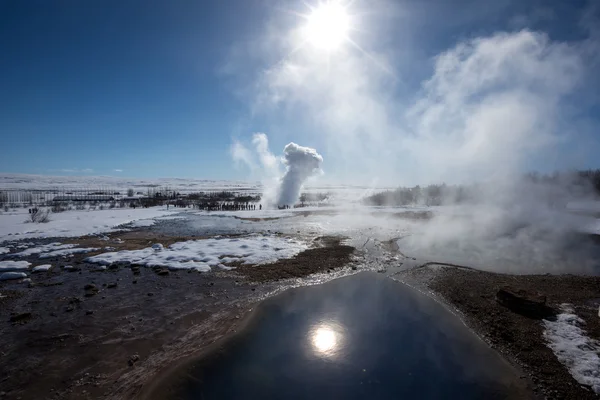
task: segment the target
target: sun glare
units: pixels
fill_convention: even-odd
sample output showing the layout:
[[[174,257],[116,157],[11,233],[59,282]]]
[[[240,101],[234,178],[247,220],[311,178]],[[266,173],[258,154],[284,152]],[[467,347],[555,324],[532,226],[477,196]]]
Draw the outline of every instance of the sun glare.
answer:
[[[312,342],[315,349],[319,352],[325,353],[333,350],[336,346],[337,340],[336,333],[332,329],[325,327],[321,327],[315,331],[312,337]]]
[[[317,48],[328,51],[332,51],[338,49],[346,41],[350,27],[350,19],[344,6],[338,1],[330,1],[322,4],[312,10],[311,14],[307,15],[307,23],[305,27],[305,34],[307,41]]]

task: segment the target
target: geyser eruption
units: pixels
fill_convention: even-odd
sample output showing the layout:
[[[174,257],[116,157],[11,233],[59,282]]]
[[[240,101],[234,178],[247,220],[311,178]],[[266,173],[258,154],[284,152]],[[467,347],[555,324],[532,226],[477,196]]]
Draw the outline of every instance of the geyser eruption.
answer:
[[[284,151],[283,162],[286,167],[286,172],[282,178],[278,189],[277,204],[282,205],[293,205],[299,198],[303,182],[308,178],[319,171],[323,158],[314,148],[300,146],[292,142],[285,146]]]

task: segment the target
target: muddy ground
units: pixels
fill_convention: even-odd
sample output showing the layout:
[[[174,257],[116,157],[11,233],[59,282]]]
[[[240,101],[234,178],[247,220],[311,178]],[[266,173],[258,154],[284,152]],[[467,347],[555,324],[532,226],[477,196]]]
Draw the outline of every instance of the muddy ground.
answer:
[[[502,287],[508,287],[546,296],[547,305],[557,311],[561,303],[569,303],[586,323],[585,329],[590,337],[600,340],[600,319],[597,314],[600,303],[600,277],[591,277],[567,275],[507,275],[478,271],[470,269],[435,265],[430,265],[396,274],[395,278],[427,291],[432,291],[451,307],[455,309],[474,330],[495,349],[526,371],[537,386],[536,391],[545,398],[566,399],[597,399],[598,397],[590,388],[580,385],[557,359],[552,350],[546,346],[543,336],[543,328],[541,319],[530,316],[525,316],[502,305],[496,299],[496,293]]]
[[[139,398],[142,391],[158,374],[181,360],[198,353],[221,337],[235,330],[255,302],[297,283],[286,278],[300,278],[316,273],[331,274],[342,270],[353,271],[349,265],[353,248],[341,245],[339,238],[324,237],[315,241],[314,248],[301,253],[294,259],[239,270],[204,273],[181,271],[174,272],[161,269],[120,267],[104,270],[85,262],[84,258],[97,253],[80,254],[68,259],[43,259],[56,267],[48,272],[31,274],[31,283],[0,282],[0,399],[110,399]],[[166,237],[155,233],[138,231],[110,234],[107,241],[97,237],[28,241],[40,244],[55,241],[78,244],[82,247],[112,247],[118,250],[142,248],[159,242],[164,245],[201,237]],[[70,272],[60,267],[73,264],[75,270]],[[24,258],[35,265],[43,263],[34,258]],[[306,268],[295,268],[300,265],[311,265]]]

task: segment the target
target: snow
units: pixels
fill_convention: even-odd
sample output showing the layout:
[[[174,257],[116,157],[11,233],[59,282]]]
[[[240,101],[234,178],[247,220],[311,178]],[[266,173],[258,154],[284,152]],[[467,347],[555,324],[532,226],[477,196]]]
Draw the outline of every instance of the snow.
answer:
[[[7,240],[53,237],[76,237],[86,235],[111,232],[117,230],[120,225],[128,224],[140,220],[147,220],[180,212],[177,210],[167,210],[165,205],[159,207],[97,210],[74,210],[57,213],[50,213],[50,222],[37,224],[25,222],[28,216],[27,209],[20,209],[16,212],[0,214],[0,243]]]
[[[54,242],[46,245],[42,245],[35,247],[29,248],[23,251],[16,253],[12,254],[12,257],[26,257],[38,254],[46,253],[50,252],[57,251],[64,249],[69,249],[73,248],[77,246],[77,244],[62,244],[58,242]]]
[[[594,339],[588,337],[586,331],[580,327],[586,323],[575,314],[573,308],[566,303],[561,306],[562,313],[558,314],[556,321],[543,320],[545,329],[544,336],[548,342],[548,345],[553,351],[560,362],[567,367],[572,376],[581,384],[587,385],[591,386],[596,393],[600,394],[600,342]]]
[[[100,248],[74,248],[72,249],[68,249],[56,250],[51,252],[40,254],[39,258],[41,259],[45,258],[58,257],[66,257],[74,255],[72,254],[77,254],[88,253],[94,251],[100,250]]]
[[[5,247],[0,247],[0,255],[5,254],[10,252],[10,249]]]
[[[31,264],[29,262],[25,261],[0,261],[0,272],[5,272],[23,270],[27,270]]]
[[[223,267],[222,263],[239,262],[246,264],[262,264],[272,262],[282,258],[289,258],[308,248],[305,244],[296,240],[274,236],[256,236],[241,238],[216,238],[174,243],[166,249],[158,243],[152,247],[139,250],[128,250],[106,253],[87,258],[86,261],[103,265],[110,265],[114,263],[130,263],[144,265],[149,267],[156,266],[161,266],[173,269],[192,269],[205,272],[210,271],[212,267]]]
[[[22,279],[27,277],[27,274],[26,274],[22,272],[5,272],[0,274],[0,281],[13,280],[18,279]]]
[[[32,272],[44,272],[49,271],[52,267],[52,265],[50,264],[44,264],[42,265],[41,265],[33,267]]]
[[[133,227],[148,227],[153,225],[157,222],[153,219],[143,219],[145,220],[140,220],[134,221],[130,224],[129,225]]]

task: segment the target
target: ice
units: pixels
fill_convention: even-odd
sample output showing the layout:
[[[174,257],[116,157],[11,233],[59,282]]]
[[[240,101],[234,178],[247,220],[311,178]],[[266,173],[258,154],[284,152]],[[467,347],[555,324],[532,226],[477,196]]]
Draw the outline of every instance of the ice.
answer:
[[[52,265],[50,264],[44,264],[42,265],[41,265],[33,267],[32,272],[36,273],[37,272],[44,272],[49,271],[52,267]]]
[[[12,280],[19,279],[27,278],[27,274],[26,274],[22,272],[5,272],[0,274],[0,281]]]
[[[139,250],[128,250],[106,253],[87,258],[86,261],[103,265],[110,265],[114,263],[130,263],[150,266],[161,266],[173,269],[193,269],[201,271],[210,271],[212,267],[222,266],[223,263],[240,262],[247,264],[262,264],[272,262],[282,258],[290,258],[307,248],[306,244],[296,240],[274,236],[264,236],[256,235],[242,238],[216,238],[174,243],[166,249],[157,243],[152,247]]]
[[[26,261],[0,261],[0,272],[20,271],[29,269],[30,263]]]
[[[586,331],[581,328],[585,323],[582,319],[575,314],[573,308],[567,304],[561,305],[562,313],[558,314],[556,321],[543,320],[545,329],[544,336],[548,342],[548,345],[553,351],[560,362],[567,367],[572,376],[581,384],[587,385],[591,386],[596,393],[600,395],[600,342],[587,336]]]

